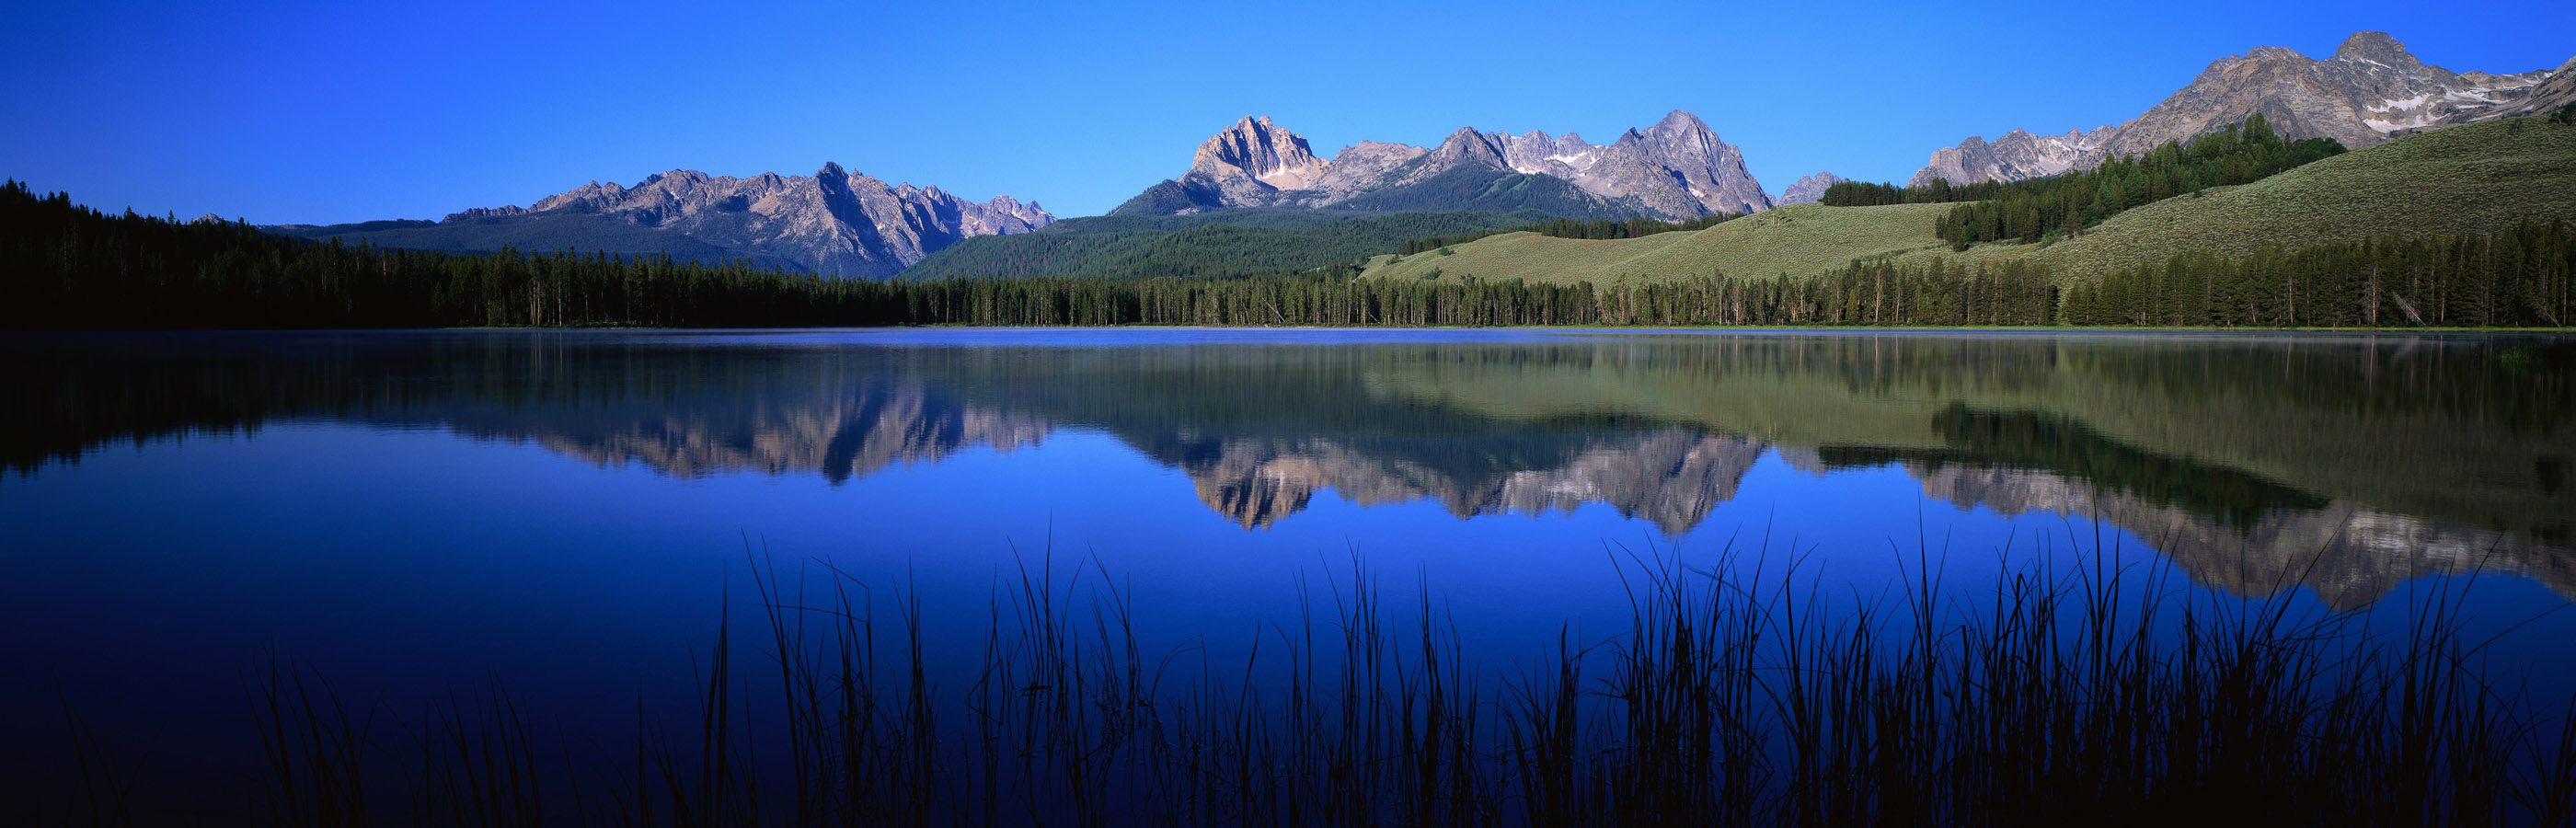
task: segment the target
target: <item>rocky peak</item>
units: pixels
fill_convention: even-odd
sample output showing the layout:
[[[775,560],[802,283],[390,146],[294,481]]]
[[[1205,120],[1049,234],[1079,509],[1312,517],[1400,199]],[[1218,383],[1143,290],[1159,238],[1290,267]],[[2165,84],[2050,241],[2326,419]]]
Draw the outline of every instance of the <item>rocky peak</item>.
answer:
[[[1431,165],[1443,170],[1469,164],[1500,169],[1509,167],[1500,148],[1485,135],[1470,127],[1462,127],[1451,134],[1429,154]]]
[[[2386,33],[2375,31],[2361,31],[2352,35],[2338,47],[2333,58],[2341,60],[2370,63],[2397,69],[2420,69],[2423,65],[2403,48],[2402,44]]]
[[[1303,189],[1321,175],[1325,163],[1313,155],[1306,139],[1275,125],[1269,117],[1246,117],[1202,143],[1193,158],[1192,171],[1220,175],[1237,172],[1279,189]]]
[[[1849,180],[1828,171],[1816,173],[1803,177],[1789,187],[1775,202],[1776,206],[1819,202],[1826,189],[1836,183],[1840,183]]]

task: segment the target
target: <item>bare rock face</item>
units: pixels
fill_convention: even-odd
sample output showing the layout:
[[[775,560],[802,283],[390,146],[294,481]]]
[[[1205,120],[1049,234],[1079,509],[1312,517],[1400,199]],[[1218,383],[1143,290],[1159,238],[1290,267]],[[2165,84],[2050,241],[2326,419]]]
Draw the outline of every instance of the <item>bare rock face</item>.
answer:
[[[1813,203],[1821,200],[1827,188],[1834,184],[1849,181],[1831,172],[1819,172],[1801,178],[1790,186],[1775,202],[1775,206],[1786,206],[1796,204]]]
[[[1990,181],[2015,181],[2064,173],[2098,157],[2098,151],[2114,134],[2114,128],[2105,126],[2086,132],[2072,130],[2061,136],[2038,136],[2017,128],[1991,143],[1972,136],[1958,146],[1935,151],[1926,167],[1914,174],[1907,186],[1925,186],[1937,177],[1957,184]]]
[[[1556,140],[1536,131],[1517,137],[1494,132],[1491,136],[1512,168],[1520,172],[1545,174],[1568,180],[1587,191],[1609,197],[1634,196],[1665,217],[1691,218],[1719,213],[1751,213],[1774,206],[1745,166],[1741,150],[1724,142],[1698,117],[1676,109],[1647,130],[1628,130],[1609,146],[1596,148],[1570,133]]]
[[[1629,211],[1676,219],[1768,209],[1773,204],[1744,165],[1741,151],[1723,141],[1699,118],[1676,110],[1648,130],[1629,130],[1609,146],[1595,146],[1572,134],[1553,138],[1538,130],[1517,136],[1462,127],[1434,148],[1361,141],[1328,160],[1313,155],[1306,140],[1267,119],[1248,116],[1200,145],[1186,174],[1156,185],[1112,214],[1186,214],[1203,210],[1261,206],[1332,207],[1463,172],[1547,176],[1574,185],[1588,209]]]
[[[817,273],[852,278],[883,278],[967,237],[1025,232],[1050,224],[1055,218],[1037,204],[1003,196],[977,204],[928,186],[892,185],[829,162],[813,176],[783,176],[771,173],[739,179],[683,169],[652,175],[632,187],[596,182],[540,200],[529,207],[476,208],[449,215],[443,223],[487,222],[538,223],[570,216],[593,216],[677,234],[730,252],[797,263]]]
[[[1277,190],[1305,189],[1318,178],[1324,163],[1313,155],[1304,138],[1276,127],[1267,116],[1256,119],[1248,117],[1203,143],[1194,157],[1192,171],[1228,176],[1243,175]]]
[[[2351,35],[2329,59],[2315,60],[2283,47],[2260,47],[2213,62],[2192,82],[2134,120],[2117,126],[2052,138],[2033,138],[2019,129],[1989,144],[1974,136],[1958,146],[1937,151],[1910,183],[1921,185],[1936,177],[1959,183],[2018,180],[2095,166],[2108,157],[2140,154],[2164,143],[2189,139],[2261,113],[2282,136],[2292,139],[2328,137],[2356,150],[2414,130],[2548,111],[2576,100],[2576,59],[2556,69],[2507,74],[2459,73],[2421,63],[2387,33],[2366,31]]]
[[[2130,123],[2103,149],[2110,154],[2137,154],[2164,142],[2187,139],[2260,112],[2289,138],[2328,137],[2357,150],[2406,131],[2475,121],[2507,114],[2553,73],[2548,70],[2507,75],[2459,74],[2421,63],[2388,34],[2367,30],[2350,36],[2328,60],[2312,60],[2286,48],[2266,47],[2215,62],[2184,89]]]

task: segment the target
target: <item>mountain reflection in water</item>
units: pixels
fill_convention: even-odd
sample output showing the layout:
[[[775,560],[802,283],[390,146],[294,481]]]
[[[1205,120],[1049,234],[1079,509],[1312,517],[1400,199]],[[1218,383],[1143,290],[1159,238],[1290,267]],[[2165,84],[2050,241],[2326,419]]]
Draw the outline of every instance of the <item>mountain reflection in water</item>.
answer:
[[[901,463],[937,462],[968,449],[1039,446],[1057,429],[1095,429],[1186,477],[1204,506],[1245,529],[1262,530],[1307,509],[1321,490],[1363,505],[1433,500],[1454,515],[1538,514],[1602,504],[1677,536],[1702,524],[1767,453],[1812,473],[1898,464],[1932,499],[2009,514],[2051,513],[2106,521],[2147,540],[2200,582],[2249,595],[2302,583],[2338,607],[2362,607],[2406,578],[2478,568],[2523,573],[2576,597],[2576,493],[2565,478],[2576,448],[2563,412],[2576,410],[2576,347],[2560,340],[2457,337],[1980,336],[1867,334],[1514,334],[1414,342],[1184,342],[950,341],[935,333],[765,336],[604,332],[31,337],[0,341],[0,375],[20,401],[7,409],[0,464],[24,478],[106,446],[186,434],[251,432],[274,420],[315,419],[446,430],[480,439],[527,442],[602,466],[641,466],[666,475],[818,475],[837,484]]]

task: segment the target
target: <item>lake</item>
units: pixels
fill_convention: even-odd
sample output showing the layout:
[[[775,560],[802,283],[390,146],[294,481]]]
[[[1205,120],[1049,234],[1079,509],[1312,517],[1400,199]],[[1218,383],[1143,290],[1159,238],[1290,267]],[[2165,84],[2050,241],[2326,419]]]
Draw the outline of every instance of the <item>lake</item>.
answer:
[[[1387,606],[1453,618],[1456,652],[1497,672],[1534,662],[1561,632],[1597,639],[1630,623],[1638,573],[1661,565],[1799,585],[1823,603],[1864,606],[1932,580],[1969,593],[2032,561],[2089,561],[2163,575],[2172,590],[2384,617],[2446,599],[2539,697],[2565,697],[2576,681],[2561,644],[2575,629],[2576,525],[2576,339],[2513,335],[1538,330],[912,330],[336,332],[2,336],[0,360],[9,398],[0,435],[0,617],[10,671],[0,682],[0,770],[13,799],[75,788],[65,710],[168,790],[166,808],[232,808],[237,783],[196,768],[257,766],[252,697],[272,658],[327,678],[344,697],[407,711],[452,690],[502,683],[569,741],[631,739],[638,710],[693,700],[719,623],[752,624],[766,604],[815,605],[840,582],[880,609],[917,599],[930,672],[969,685],[995,615],[1025,580],[1122,595],[1147,646],[1233,664],[1346,599],[1354,575],[1373,578]]]

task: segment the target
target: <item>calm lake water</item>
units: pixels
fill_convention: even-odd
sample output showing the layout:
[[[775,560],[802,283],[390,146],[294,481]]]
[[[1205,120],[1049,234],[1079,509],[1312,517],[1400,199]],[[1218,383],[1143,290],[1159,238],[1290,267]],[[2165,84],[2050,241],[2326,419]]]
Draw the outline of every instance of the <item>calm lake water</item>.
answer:
[[[639,700],[685,700],[725,605],[750,614],[752,563],[819,587],[834,567],[885,595],[917,588],[932,637],[959,668],[982,639],[996,587],[1032,571],[1071,584],[1113,584],[1132,600],[1149,641],[1235,654],[1364,570],[1403,608],[1422,595],[1455,616],[1470,656],[1503,667],[1553,641],[1560,627],[1618,629],[1630,609],[1620,565],[1662,559],[1813,583],[1819,595],[1866,601],[1925,573],[1972,589],[2033,558],[2092,556],[2171,573],[2178,588],[2376,612],[2450,590],[2492,631],[2515,627],[2493,649],[2545,693],[2576,687],[2561,645],[2575,630],[2576,557],[2576,341],[2547,337],[1569,331],[898,330],[894,331],[320,333],[0,337],[0,629],[0,778],[30,790],[66,786],[64,706],[174,778],[255,758],[245,689],[271,649],[332,677],[343,694],[400,706],[497,677],[570,733],[611,733],[632,723]]]

